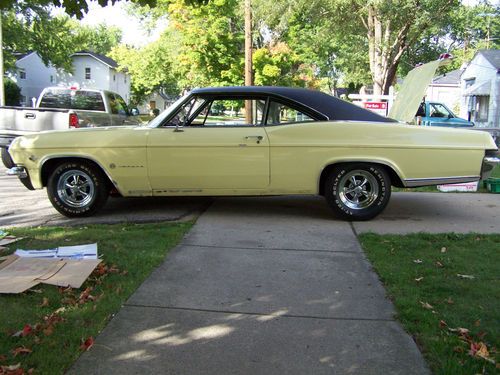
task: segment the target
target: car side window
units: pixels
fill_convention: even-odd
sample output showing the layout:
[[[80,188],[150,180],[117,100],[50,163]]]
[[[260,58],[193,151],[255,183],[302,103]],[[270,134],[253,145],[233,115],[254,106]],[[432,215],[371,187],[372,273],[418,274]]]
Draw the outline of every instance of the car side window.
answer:
[[[112,114],[127,115],[127,110],[126,105],[122,98],[114,95],[114,94],[109,93],[108,96],[108,100],[110,105],[111,111]]]
[[[269,106],[268,117],[267,115],[266,125],[272,125],[289,124],[301,122],[310,122],[315,120],[306,114],[285,104],[280,103],[275,101],[271,101]]]
[[[443,105],[436,103],[431,103],[430,114],[431,117],[447,117],[451,114],[450,113]]]
[[[190,123],[191,126],[219,127],[224,126],[257,126],[261,125],[265,108],[266,99],[244,98],[218,98],[213,100],[204,107]]]
[[[162,126],[181,126],[188,125],[187,123],[190,117],[198,111],[198,109],[206,103],[205,99],[198,97],[193,97],[183,105],[181,107],[173,117],[165,124]]]

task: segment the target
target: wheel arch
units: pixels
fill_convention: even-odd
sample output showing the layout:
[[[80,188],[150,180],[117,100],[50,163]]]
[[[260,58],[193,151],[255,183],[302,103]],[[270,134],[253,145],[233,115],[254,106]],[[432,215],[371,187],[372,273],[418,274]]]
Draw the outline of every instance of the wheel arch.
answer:
[[[388,162],[376,160],[375,161],[369,160],[343,160],[330,163],[325,166],[322,171],[318,183],[318,187],[319,195],[324,196],[325,182],[326,179],[332,170],[336,167],[340,165],[353,164],[358,164],[358,163],[374,165],[381,167],[386,171],[389,176],[391,180],[391,185],[398,187],[403,187],[405,186],[396,168]]]
[[[54,170],[61,164],[65,162],[79,162],[83,161],[91,165],[100,170],[102,174],[106,179],[106,183],[110,191],[115,190],[121,194],[114,181],[101,164],[92,158],[83,156],[55,156],[46,159],[42,161],[40,169],[41,173],[40,175],[42,186],[46,188],[49,177]]]

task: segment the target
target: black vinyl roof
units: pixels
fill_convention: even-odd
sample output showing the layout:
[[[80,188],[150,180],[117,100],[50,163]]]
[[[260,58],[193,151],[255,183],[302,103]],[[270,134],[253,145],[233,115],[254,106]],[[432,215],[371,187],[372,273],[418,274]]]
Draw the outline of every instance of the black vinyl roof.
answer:
[[[307,107],[324,116],[329,120],[354,121],[396,122],[397,121],[380,115],[373,112],[357,106],[351,103],[337,98],[319,91],[300,88],[260,86],[237,86],[233,87],[222,87],[200,88],[192,90],[192,94],[216,96],[221,95],[242,95],[247,94],[273,96],[298,103],[303,106]]]

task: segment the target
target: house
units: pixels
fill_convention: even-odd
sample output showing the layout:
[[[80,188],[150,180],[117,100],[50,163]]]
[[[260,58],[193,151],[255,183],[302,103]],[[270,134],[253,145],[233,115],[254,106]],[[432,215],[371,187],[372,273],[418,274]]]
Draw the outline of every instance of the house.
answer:
[[[87,88],[109,90],[118,93],[128,104],[130,100],[130,75],[122,71],[118,71],[118,65],[116,61],[106,56],[89,51],[80,51],[70,55],[73,62],[73,72],[62,74],[59,84],[67,86],[77,85],[81,88]]]
[[[158,109],[160,113],[165,109],[169,107],[176,99],[160,91],[156,91],[147,96],[142,104],[138,105],[137,107],[140,113],[147,114],[151,114],[153,110]]]
[[[128,103],[130,99],[130,75],[126,72],[118,71],[118,64],[112,59],[106,56],[87,51],[81,51],[71,55],[73,69],[73,73],[68,73],[50,66],[46,66],[36,52],[31,52],[23,54],[17,54],[16,71],[9,74],[21,89],[22,100],[20,104],[24,106],[32,106],[32,98],[37,98],[45,87],[54,86],[77,86],[81,88],[88,88],[109,90],[118,93]]]
[[[38,54],[32,51],[33,52],[21,53],[16,53],[16,71],[9,73],[9,77],[21,88],[21,101],[20,105],[25,106],[32,106],[33,104],[32,98],[37,98],[41,92],[45,87],[56,85],[58,73],[57,69],[51,66],[46,66]]]
[[[460,80],[463,70],[457,69],[435,77],[429,85],[426,92],[426,100],[430,101],[443,103],[456,114],[458,114],[460,110],[461,88],[461,82]]]
[[[461,116],[474,122],[477,127],[492,127],[496,128],[500,127],[500,50],[479,50],[465,69],[461,77]]]

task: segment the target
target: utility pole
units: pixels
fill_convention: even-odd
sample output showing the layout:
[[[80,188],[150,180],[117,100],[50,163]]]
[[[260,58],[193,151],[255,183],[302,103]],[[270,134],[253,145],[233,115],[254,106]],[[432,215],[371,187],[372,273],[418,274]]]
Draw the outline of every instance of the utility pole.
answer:
[[[245,86],[253,86],[253,77],[252,54],[252,21],[251,0],[245,0],[244,8],[245,20]],[[248,100],[245,103],[245,118],[247,124],[253,124],[252,115],[252,101]]]
[[[3,51],[3,45],[2,24],[2,12],[0,9],[0,106],[5,106],[5,101],[4,80],[4,70]]]

